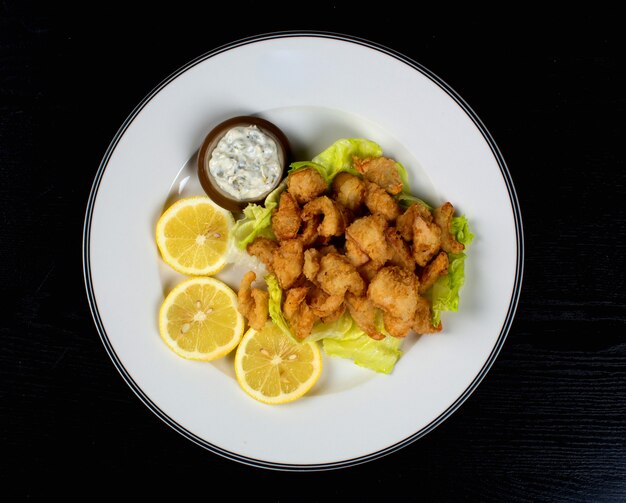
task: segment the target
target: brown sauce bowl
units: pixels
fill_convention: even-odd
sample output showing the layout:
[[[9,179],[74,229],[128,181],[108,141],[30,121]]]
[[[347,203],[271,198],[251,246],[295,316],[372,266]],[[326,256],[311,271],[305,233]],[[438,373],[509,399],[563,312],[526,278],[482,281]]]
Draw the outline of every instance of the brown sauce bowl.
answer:
[[[288,140],[284,133],[275,125],[267,120],[253,116],[238,116],[229,119],[217,125],[207,134],[199,150],[197,159],[198,177],[202,187],[206,193],[213,201],[231,212],[240,213],[248,203],[262,203],[266,196],[278,186],[286,176],[288,165],[291,161],[291,152]],[[209,163],[214,148],[230,129],[241,126],[247,127],[253,125],[276,142],[281,172],[275,184],[259,197],[251,199],[238,199],[223,191],[215,182],[209,170]]]

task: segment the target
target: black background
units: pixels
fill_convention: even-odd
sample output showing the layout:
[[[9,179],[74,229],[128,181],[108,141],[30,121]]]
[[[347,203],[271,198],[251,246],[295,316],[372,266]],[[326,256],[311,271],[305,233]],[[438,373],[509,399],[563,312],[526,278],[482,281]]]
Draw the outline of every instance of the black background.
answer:
[[[625,123],[624,41],[616,12],[547,15],[544,11],[409,13],[390,2],[376,9],[323,2],[286,10],[260,2],[228,4],[224,14],[179,3],[132,13],[129,6],[45,7],[14,1],[0,5],[0,205],[1,209],[0,272],[4,293],[1,328],[2,487],[23,499],[76,494],[173,494],[183,497],[215,498],[221,487],[230,499],[247,493],[268,501],[406,498],[424,501],[626,501],[626,301]],[[362,37],[403,53],[430,69],[462,96],[486,125],[502,152],[518,192],[525,233],[525,273],[518,313],[501,353],[484,381],[459,410],[431,433],[397,453],[357,467],[322,473],[284,473],[248,467],[213,455],[175,433],[144,406],[125,383],[106,354],[91,317],[84,289],[81,252],[83,221],[91,183],[111,139],[133,108],[163,79],[195,57],[239,38],[280,30],[327,30]],[[363,79],[374,78],[375,69],[363,68]]]

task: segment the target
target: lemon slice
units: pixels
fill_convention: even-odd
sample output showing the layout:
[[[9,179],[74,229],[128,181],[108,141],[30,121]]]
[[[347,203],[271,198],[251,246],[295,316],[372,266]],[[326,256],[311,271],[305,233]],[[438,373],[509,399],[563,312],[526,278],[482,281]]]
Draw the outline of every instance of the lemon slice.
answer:
[[[257,400],[269,404],[280,404],[290,402],[300,397],[310,390],[320,377],[322,369],[322,357],[316,342],[307,342],[298,343],[286,335],[272,322],[268,321],[260,331],[250,328],[242,338],[235,355],[235,369],[237,381],[245,392]]]
[[[159,329],[161,337],[170,348],[180,356],[188,359],[208,361],[224,356],[234,349],[240,341],[244,330],[244,317],[237,311],[237,295],[225,284],[213,278],[203,277],[194,277],[180,283],[169,293],[163,302],[159,314]]]
[[[156,242],[162,257],[166,263],[179,272],[189,275],[198,276],[206,276],[215,274],[225,266],[229,233],[234,221],[232,214],[219,206],[206,196],[196,196],[178,200],[162,214],[157,223],[156,230]]]

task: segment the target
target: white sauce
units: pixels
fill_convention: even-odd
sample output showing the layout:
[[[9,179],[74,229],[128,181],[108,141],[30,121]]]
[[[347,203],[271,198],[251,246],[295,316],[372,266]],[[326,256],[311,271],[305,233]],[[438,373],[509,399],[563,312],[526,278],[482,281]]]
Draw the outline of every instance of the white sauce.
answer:
[[[220,139],[212,153],[209,163],[210,173],[221,190],[239,200],[256,198],[265,194],[276,184],[281,174],[281,169],[276,142],[269,136],[264,133],[255,126],[236,126],[227,132],[225,136]]]

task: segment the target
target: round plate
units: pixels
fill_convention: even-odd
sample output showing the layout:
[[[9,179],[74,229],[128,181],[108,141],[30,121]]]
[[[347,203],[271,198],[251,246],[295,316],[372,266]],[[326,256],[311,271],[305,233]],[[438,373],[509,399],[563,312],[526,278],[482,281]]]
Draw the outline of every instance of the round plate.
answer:
[[[87,208],[83,243],[84,273],[88,298],[99,334],[118,371],[141,400],[163,421],[192,441],[219,455],[251,465],[288,470],[318,470],[354,465],[389,454],[425,435],[457,409],[484,377],[501,348],[514,315],[520,289],[523,264],[522,228],[518,203],[510,176],[497,146],[477,116],[449,86],[419,64],[391,50],[363,40],[333,34],[276,33],[240,41],[200,56],[166,79],[141,102],[123,124],[105,154],[94,181]],[[157,312],[165,294],[184,277],[172,272],[160,259],[154,239],[155,224],[162,211],[177,198],[203,193],[195,171],[195,155],[206,133],[223,120],[236,115],[256,115],[274,122],[287,134],[296,159],[307,160],[341,137],[366,137],[382,145],[384,154],[399,161],[408,169],[412,192],[434,205],[449,201],[469,219],[475,239],[468,251],[465,280],[458,313],[443,313],[443,333],[418,337],[411,334],[403,344],[404,353],[391,375],[377,374],[345,360],[325,357],[323,376],[311,392],[298,401],[282,406],[268,406],[250,399],[235,382],[232,355],[211,363],[184,361],[167,348],[158,335]],[[246,265],[230,265],[217,276],[235,289]]]

